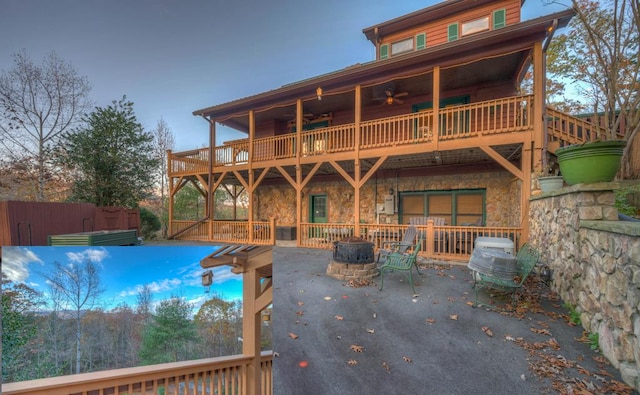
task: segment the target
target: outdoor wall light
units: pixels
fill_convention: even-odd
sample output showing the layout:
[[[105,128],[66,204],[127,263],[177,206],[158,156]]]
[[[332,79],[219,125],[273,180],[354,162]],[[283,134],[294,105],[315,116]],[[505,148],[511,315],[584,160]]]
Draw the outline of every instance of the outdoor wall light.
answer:
[[[269,309],[264,309],[266,310],[263,310],[261,315],[262,319],[262,321],[266,323],[270,322],[270,318],[271,312]]]
[[[390,188],[388,192],[389,195],[394,195],[394,191],[395,192],[393,188]]]
[[[320,100],[322,99],[323,91],[321,87],[318,87],[316,90],[317,99]]]

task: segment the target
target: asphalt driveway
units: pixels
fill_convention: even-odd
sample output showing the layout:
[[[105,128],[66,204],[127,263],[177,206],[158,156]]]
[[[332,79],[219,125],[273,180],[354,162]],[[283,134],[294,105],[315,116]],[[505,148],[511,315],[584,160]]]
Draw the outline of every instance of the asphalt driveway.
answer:
[[[378,284],[352,284],[329,277],[325,273],[332,252],[312,249],[275,247],[273,255],[274,282],[273,313],[272,317],[274,361],[273,377],[275,394],[472,394],[619,393],[624,389],[618,372],[591,348],[580,327],[569,325],[562,304],[542,282],[530,282],[527,294],[516,313],[502,313],[469,306],[474,297],[468,268],[457,265],[430,265],[423,270],[424,275],[415,277],[417,295],[413,295],[410,286],[401,274],[393,273],[385,275],[384,290],[378,291]]]

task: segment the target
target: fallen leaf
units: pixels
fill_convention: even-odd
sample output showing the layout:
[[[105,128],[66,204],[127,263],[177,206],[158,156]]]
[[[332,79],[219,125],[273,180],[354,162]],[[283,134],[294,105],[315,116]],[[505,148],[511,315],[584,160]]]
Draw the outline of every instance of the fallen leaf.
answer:
[[[490,328],[486,326],[482,327],[483,332],[488,336],[491,337],[494,335]]]
[[[546,329],[542,329],[530,328],[531,331],[538,334],[542,334],[546,335],[551,336],[551,333]]]
[[[364,351],[364,347],[356,344],[354,344],[350,346],[350,348],[352,351],[360,353]]]
[[[306,368],[308,366],[308,362],[306,361],[302,361],[298,363],[298,366],[302,368]]]
[[[347,295],[343,295],[342,297],[343,299],[347,299],[349,297]]]
[[[408,363],[412,363],[412,359],[408,357],[404,356],[403,355],[403,360]]]
[[[277,358],[278,356],[279,358],[279,353],[277,352],[273,352],[273,357]]]
[[[385,362],[384,363],[383,361],[382,366],[388,373],[390,373],[390,369],[391,370],[389,365]]]
[[[413,300],[412,298],[412,302],[415,303],[418,301],[418,300],[414,298]]]
[[[373,334],[374,333],[374,329],[367,329],[367,331],[368,333]]]
[[[298,335],[294,334],[296,333],[289,332],[288,336],[293,339],[298,339]]]
[[[449,318],[452,320],[458,320],[458,315],[456,314],[452,314],[454,315],[449,315]]]
[[[323,297],[325,298],[323,299],[328,301],[332,299],[330,296],[326,296],[327,297]]]
[[[304,302],[300,301],[296,304],[299,306],[303,306],[304,304]]]
[[[349,361],[348,359],[348,364],[352,366],[355,365],[359,364],[358,363],[356,360],[352,359],[350,359]]]
[[[341,320],[341,321],[343,320],[343,316],[339,315],[335,315],[334,318],[337,320]]]
[[[373,313],[373,318],[377,318],[377,313]]]
[[[432,324],[436,322],[435,319],[431,318],[427,318],[425,321],[427,322],[425,323]]]
[[[302,290],[299,290],[299,293],[303,293],[306,291]]]
[[[474,306],[474,302],[470,301],[469,300],[466,304],[469,306],[473,307]]]
[[[417,293],[412,295],[413,298],[416,298],[421,294]]]
[[[298,311],[297,310],[296,315],[300,316],[304,315],[304,311],[300,311],[302,310]]]
[[[455,302],[455,298],[451,297],[449,297],[446,299],[450,302]]]

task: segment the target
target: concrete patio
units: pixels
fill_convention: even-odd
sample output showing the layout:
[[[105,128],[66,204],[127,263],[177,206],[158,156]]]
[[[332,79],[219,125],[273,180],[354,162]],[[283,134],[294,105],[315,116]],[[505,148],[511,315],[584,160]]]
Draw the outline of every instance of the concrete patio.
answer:
[[[514,314],[470,307],[474,297],[469,272],[465,265],[426,265],[422,276],[414,276],[418,294],[414,296],[406,279],[399,272],[385,275],[384,290],[378,291],[379,276],[372,285],[352,284],[326,276],[326,270],[332,251],[311,249],[275,247],[273,251],[274,290],[272,319],[274,360],[273,379],[274,394],[370,394],[393,393],[420,394],[468,394],[615,393],[633,393],[622,384],[619,373],[596,352],[592,351],[581,327],[569,325],[565,310],[546,285],[538,281],[529,281],[527,296]]]

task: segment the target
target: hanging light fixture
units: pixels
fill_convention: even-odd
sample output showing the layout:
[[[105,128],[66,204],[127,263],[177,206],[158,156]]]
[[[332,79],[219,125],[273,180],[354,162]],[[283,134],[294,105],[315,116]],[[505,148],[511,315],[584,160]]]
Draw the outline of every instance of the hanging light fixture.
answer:
[[[202,285],[207,287],[211,285],[212,283],[213,276],[213,272],[210,270],[206,270],[202,275]]]
[[[320,101],[321,100],[322,100],[323,91],[321,87],[318,87],[316,90],[317,99]]]

